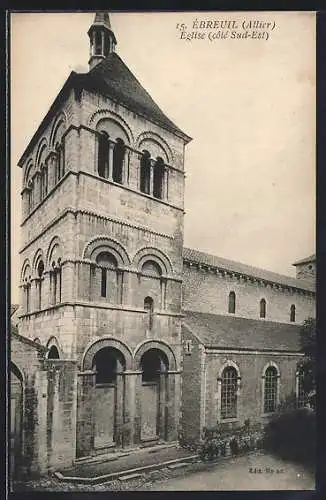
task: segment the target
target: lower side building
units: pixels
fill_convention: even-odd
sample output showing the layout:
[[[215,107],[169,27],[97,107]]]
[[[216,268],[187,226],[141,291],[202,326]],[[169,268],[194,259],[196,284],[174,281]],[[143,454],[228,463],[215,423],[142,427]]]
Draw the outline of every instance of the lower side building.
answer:
[[[183,442],[196,442],[200,438],[203,428],[222,428],[231,430],[243,425],[248,418],[252,424],[264,424],[274,413],[280,403],[291,396],[301,399],[302,395],[301,379],[298,364],[302,358],[299,348],[299,326],[274,322],[211,314],[185,310],[182,329],[184,348],[182,384],[181,429]]]

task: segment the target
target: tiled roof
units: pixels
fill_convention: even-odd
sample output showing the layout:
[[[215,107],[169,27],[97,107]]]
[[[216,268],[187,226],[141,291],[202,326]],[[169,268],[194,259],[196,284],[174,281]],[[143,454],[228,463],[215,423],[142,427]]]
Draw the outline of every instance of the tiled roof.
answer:
[[[132,111],[141,115],[153,122],[179,136],[187,143],[191,141],[191,137],[186,134],[180,129],[164,114],[117,54],[113,52],[105,59],[87,73],[78,73],[72,71],[37,129],[18,162],[18,165],[21,167],[27,156],[35,145],[42,132],[47,124],[49,119],[57,111],[69,94],[72,87],[80,92],[83,87],[91,92],[98,93],[111,98],[120,102]]]
[[[256,350],[299,351],[299,334],[300,326],[296,325],[286,324],[263,320],[248,319],[239,317],[218,315],[191,311],[184,311],[184,326],[189,328],[193,334],[197,336],[203,345],[208,347],[212,347],[224,349],[239,349]]]
[[[115,99],[133,111],[142,115],[151,121],[176,134],[181,135],[183,139],[188,142],[192,139],[185,134],[165,115],[118,55],[113,51],[102,61],[87,73],[78,75],[82,87],[87,89]]]
[[[266,270],[223,258],[196,250],[188,248],[183,248],[183,259],[206,265],[226,271],[237,273],[256,278],[273,283],[297,288],[314,292],[316,287],[309,281],[283,275]]]
[[[306,263],[315,262],[316,260],[316,254],[313,254],[308,257],[305,258],[298,261],[293,264],[295,266]]]

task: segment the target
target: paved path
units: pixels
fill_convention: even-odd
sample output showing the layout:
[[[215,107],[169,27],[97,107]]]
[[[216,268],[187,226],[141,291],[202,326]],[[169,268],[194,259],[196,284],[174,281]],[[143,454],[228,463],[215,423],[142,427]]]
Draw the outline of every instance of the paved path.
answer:
[[[163,480],[150,484],[145,484],[136,489],[142,490],[169,491],[219,490],[221,491],[238,490],[315,490],[315,481],[313,475],[299,465],[293,465],[268,455],[261,454],[237,457],[233,459],[225,460],[218,463],[209,465],[207,470],[196,472],[185,471],[182,476]]]

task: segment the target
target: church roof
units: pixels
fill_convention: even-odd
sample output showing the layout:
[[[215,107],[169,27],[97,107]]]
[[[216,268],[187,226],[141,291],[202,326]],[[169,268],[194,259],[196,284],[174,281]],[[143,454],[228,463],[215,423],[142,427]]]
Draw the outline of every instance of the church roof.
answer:
[[[143,116],[149,120],[170,131],[180,136],[188,143],[191,139],[166,116],[118,55],[114,52],[112,52],[91,70],[88,73],[79,75],[79,79],[83,87],[90,91],[99,93],[105,96],[113,98],[131,110]]]
[[[300,326],[263,320],[256,320],[232,316],[228,316],[190,311],[184,311],[184,326],[190,330],[199,340],[203,344],[207,347],[213,347],[221,349],[237,349],[250,350],[273,351],[282,351],[295,352],[300,350],[299,339]]]
[[[316,254],[313,254],[308,257],[307,257],[295,262],[293,265],[294,266],[295,266],[307,263],[315,262],[316,260]]]
[[[209,266],[223,270],[248,276],[256,278],[267,282],[309,291],[314,292],[316,287],[309,281],[275,273],[270,271],[220,257],[193,249],[187,248],[183,248],[183,259],[189,261]]]
[[[21,167],[28,154],[35,145],[46,125],[68,96],[72,88],[79,92],[84,88],[91,92],[98,93],[111,98],[126,106],[130,110],[143,116],[152,122],[179,136],[187,143],[191,141],[191,137],[186,134],[179,128],[165,115],[118,55],[114,51],[87,73],[79,73],[72,71],[37,129],[17,164]]]

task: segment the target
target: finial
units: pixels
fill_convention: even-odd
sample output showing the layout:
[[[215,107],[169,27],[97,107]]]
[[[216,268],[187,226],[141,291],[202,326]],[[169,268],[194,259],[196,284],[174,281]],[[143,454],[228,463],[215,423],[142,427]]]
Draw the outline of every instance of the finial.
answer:
[[[94,67],[111,53],[115,51],[115,47],[117,43],[114,33],[112,30],[110,21],[109,12],[96,12],[93,24],[91,26],[88,32],[88,35],[90,39],[90,55],[89,64],[90,70]]]

